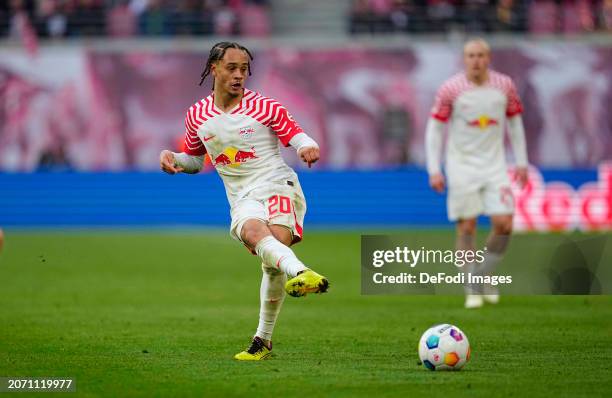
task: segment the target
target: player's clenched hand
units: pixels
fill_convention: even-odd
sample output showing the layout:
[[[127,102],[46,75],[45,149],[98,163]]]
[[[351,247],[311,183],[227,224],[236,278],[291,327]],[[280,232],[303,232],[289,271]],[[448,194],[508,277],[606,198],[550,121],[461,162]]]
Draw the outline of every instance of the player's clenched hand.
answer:
[[[174,154],[168,150],[163,150],[160,154],[160,166],[163,171],[169,174],[175,174],[183,171],[183,168],[176,166]]]
[[[300,150],[298,154],[301,159],[306,163],[307,163],[309,168],[310,168],[312,164],[319,160],[320,155],[320,151],[319,148],[315,147],[305,147]]]
[[[435,173],[437,174],[432,174],[429,178],[429,183],[431,188],[435,191],[439,193],[443,192],[445,188],[445,180],[444,176],[440,173]]]
[[[517,167],[515,171],[515,179],[521,189],[524,188],[528,181],[528,171],[527,167]]]

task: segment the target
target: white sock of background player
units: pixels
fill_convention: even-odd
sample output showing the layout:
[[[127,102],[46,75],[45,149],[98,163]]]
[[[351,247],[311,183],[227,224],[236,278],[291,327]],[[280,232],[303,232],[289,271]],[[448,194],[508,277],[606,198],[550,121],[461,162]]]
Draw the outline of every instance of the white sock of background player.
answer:
[[[260,240],[256,245],[255,250],[258,256],[262,259],[264,264],[268,264],[284,272],[290,277],[295,277],[300,272],[308,269],[295,255],[292,250],[270,235]]]
[[[481,275],[492,275],[501,261],[510,241],[510,235],[499,235],[492,233],[488,238],[486,244],[487,249],[485,254],[483,263],[478,268],[477,272]]]
[[[466,264],[463,271],[471,273],[473,275],[479,276],[492,275],[500,262],[503,258],[503,253],[496,253],[488,250],[484,255],[484,260],[481,264],[475,263]],[[468,284],[466,286],[466,294],[483,294],[483,287],[491,288],[491,286],[486,284],[482,285],[476,283]]]
[[[484,260],[479,266],[477,270],[477,274],[482,275],[492,275],[503,258],[503,253],[497,253],[489,251],[484,255]]]
[[[498,265],[501,261],[506,250],[510,239],[510,235],[499,235],[492,233],[487,240],[486,246],[487,250],[484,256],[484,261],[476,267],[475,271],[477,275],[482,275],[482,276],[494,274]],[[498,287],[485,283],[482,287],[484,294],[498,294]]]
[[[465,275],[465,286],[464,284],[465,293],[469,295],[477,294],[481,294],[482,290],[482,286],[479,284],[469,282],[468,275],[477,275],[477,270],[478,264],[473,262],[471,263],[467,263],[461,268]],[[474,251],[475,243],[476,239],[474,234],[458,234],[456,238],[456,249],[459,250],[470,251]]]
[[[287,280],[287,274],[272,266],[262,263],[262,277],[260,291],[260,309],[258,329],[255,335],[266,341],[271,341],[274,327],[279,313],[286,295],[284,287]]]

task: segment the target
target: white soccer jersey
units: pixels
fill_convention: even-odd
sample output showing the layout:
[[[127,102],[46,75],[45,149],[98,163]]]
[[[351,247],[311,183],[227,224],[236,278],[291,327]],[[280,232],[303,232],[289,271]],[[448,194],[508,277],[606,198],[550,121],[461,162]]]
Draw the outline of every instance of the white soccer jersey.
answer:
[[[213,164],[224,183],[230,206],[254,188],[271,182],[297,178],[296,174],[283,160],[280,153],[279,139],[284,146],[289,146],[289,141],[296,135],[303,132],[300,127],[280,103],[253,91],[245,89],[243,98],[237,106],[227,112],[223,112],[214,105],[214,93],[199,101],[190,108],[186,115],[185,154],[200,156],[208,153]]]
[[[443,84],[437,93],[431,116],[444,123],[450,122],[448,136],[446,156],[446,170],[450,185],[463,185],[475,187],[487,181],[506,178],[507,168],[504,149],[504,131],[506,119],[522,113],[523,108],[514,84],[510,77],[489,69],[489,81],[479,86],[469,81],[463,72],[452,77]]]

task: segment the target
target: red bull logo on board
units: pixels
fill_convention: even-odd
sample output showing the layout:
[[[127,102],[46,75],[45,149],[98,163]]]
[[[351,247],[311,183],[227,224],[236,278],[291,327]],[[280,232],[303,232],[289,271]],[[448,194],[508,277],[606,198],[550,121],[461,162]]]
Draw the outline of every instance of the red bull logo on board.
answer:
[[[514,195],[516,202],[514,224],[516,230],[533,231],[567,231],[575,229],[590,231],[612,231],[612,161],[599,165],[598,180],[586,183],[576,189],[563,181],[545,181],[539,171],[530,167],[528,184],[522,188],[514,186]],[[512,179],[514,170],[509,172]]]

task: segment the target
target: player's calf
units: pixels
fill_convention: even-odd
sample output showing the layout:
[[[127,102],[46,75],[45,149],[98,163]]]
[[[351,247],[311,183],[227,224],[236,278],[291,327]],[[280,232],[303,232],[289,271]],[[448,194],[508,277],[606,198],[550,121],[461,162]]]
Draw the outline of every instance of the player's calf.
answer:
[[[260,256],[265,264],[269,264],[284,272],[291,278],[285,286],[286,293],[294,297],[302,297],[309,293],[324,293],[328,290],[329,284],[327,278],[309,269],[297,258],[292,250],[274,237],[267,226],[261,220],[248,220],[244,225],[241,232],[241,237],[246,244],[250,246],[254,245],[256,254]]]
[[[256,219],[249,219],[244,224],[240,232],[241,239],[250,249],[262,259],[264,263],[276,268],[286,273],[289,277],[294,277],[299,272],[308,269],[295,255],[293,251],[274,237],[267,225],[263,221]]]
[[[266,237],[272,235],[270,230],[266,224],[262,221],[258,219],[248,219],[243,225],[240,232],[240,236],[245,245],[250,249],[254,250],[259,242]]]

